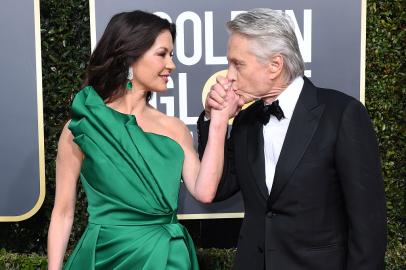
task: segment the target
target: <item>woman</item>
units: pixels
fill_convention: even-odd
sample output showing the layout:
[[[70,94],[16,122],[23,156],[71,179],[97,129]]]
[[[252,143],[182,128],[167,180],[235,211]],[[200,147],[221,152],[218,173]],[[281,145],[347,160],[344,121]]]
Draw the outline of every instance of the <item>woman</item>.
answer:
[[[190,193],[199,201],[208,202],[212,200],[222,171],[224,142],[229,113],[236,104],[237,96],[231,94],[222,111],[212,111],[209,139],[201,164],[193,147],[192,139],[188,129],[179,119],[167,116],[149,105],[150,91],[165,92],[169,74],[176,68],[172,60],[173,43],[175,36],[175,26],[162,18],[140,11],[118,13],[110,21],[92,56],[87,70],[86,87],[77,94],[72,105],[72,118],[63,129],[59,142],[56,164],[56,192],[48,238],[49,270],[61,268],[72,225],[76,196],[77,179],[79,175],[88,199],[89,223],[82,237],[65,265],[65,269],[199,269],[193,243],[187,231],[176,219],[179,186],[181,177]]]

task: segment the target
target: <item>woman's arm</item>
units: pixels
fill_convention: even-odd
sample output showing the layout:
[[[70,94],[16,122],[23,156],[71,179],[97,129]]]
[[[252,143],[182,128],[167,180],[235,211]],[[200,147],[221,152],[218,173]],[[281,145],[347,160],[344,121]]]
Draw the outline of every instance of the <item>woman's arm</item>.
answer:
[[[201,162],[200,162],[197,154],[193,146],[193,141],[187,128],[185,126],[184,137],[181,143],[185,153],[185,158],[182,175],[186,186],[190,193],[198,200],[204,203],[210,203],[215,196],[219,182],[221,178],[223,170],[225,142],[228,122],[229,118],[234,116],[241,104],[240,97],[230,90],[227,94],[222,110],[218,110],[212,109],[211,114],[211,119],[207,144]]]
[[[83,155],[78,145],[73,142],[73,136],[71,132],[68,128],[69,121],[63,129],[58,145],[58,151],[56,161],[56,189],[54,206],[51,217],[51,220],[48,233],[48,269],[51,270],[61,269],[62,267],[64,255],[67,247],[72,226],[75,208],[77,183],[83,158]]]

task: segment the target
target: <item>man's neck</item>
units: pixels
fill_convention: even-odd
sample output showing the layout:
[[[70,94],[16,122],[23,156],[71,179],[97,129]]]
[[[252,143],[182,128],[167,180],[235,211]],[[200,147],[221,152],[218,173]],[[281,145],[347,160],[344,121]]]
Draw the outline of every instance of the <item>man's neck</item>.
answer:
[[[264,102],[270,104],[277,99],[280,94],[289,86],[289,83],[285,83],[281,78],[278,78],[273,84],[269,93],[261,98]]]

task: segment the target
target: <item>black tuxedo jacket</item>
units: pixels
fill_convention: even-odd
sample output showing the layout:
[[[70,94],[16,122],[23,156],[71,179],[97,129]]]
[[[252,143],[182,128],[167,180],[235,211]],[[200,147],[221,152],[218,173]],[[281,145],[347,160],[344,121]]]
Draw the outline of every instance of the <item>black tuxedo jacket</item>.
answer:
[[[241,228],[235,261],[233,269],[272,270],[379,270],[384,269],[384,255],[386,247],[386,214],[384,189],[377,143],[371,122],[363,105],[355,99],[337,91],[316,87],[305,77],[305,82],[290,123],[276,168],[274,180],[270,195],[268,195],[265,180],[263,126],[257,119],[256,112],[260,102],[255,103],[238,114],[233,123],[230,137],[226,144],[224,171],[215,200],[227,199],[238,191],[242,192],[245,209],[245,217]],[[198,120],[199,148],[200,157],[204,151],[208,135],[209,121],[203,121],[203,113]]]

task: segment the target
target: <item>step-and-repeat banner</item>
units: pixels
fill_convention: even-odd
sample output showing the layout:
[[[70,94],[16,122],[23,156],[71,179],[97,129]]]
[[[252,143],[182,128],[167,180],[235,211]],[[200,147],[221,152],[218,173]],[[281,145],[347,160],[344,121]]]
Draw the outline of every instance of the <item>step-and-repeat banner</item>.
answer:
[[[91,36],[93,48],[103,32],[111,16],[119,12],[140,9],[152,12],[177,24],[177,34],[174,59],[177,69],[173,73],[168,84],[168,92],[153,96],[151,104],[166,114],[179,117],[189,128],[196,142],[196,120],[203,108],[205,94],[217,75],[224,74],[227,68],[226,49],[228,35],[224,24],[241,12],[258,7],[267,7],[284,11],[292,18],[301,50],[306,66],[305,74],[318,86],[337,89],[364,101],[365,28],[365,0],[344,0],[340,1],[312,0],[303,1],[285,0],[253,0],[249,1],[235,0],[197,0],[193,1],[179,0],[168,1],[164,0],[145,1],[141,0],[90,0]],[[41,206],[45,193],[41,70],[39,10],[39,0],[2,0],[0,12],[0,34],[3,38],[0,44],[0,88],[2,95],[0,102],[0,221],[16,221],[30,218]],[[243,217],[243,210],[240,193],[224,202],[207,205],[198,203],[190,196],[182,185],[180,194],[179,219]]]
[[[0,102],[0,221],[19,221],[29,218],[37,212],[44,199],[45,191],[43,132],[42,103],[42,78],[41,73],[39,0],[2,0],[0,11],[0,91],[1,95]]]
[[[354,1],[350,0],[335,1],[317,0],[298,1],[292,0],[252,0],[248,1],[236,0],[224,0],[220,1],[208,0],[173,0],[169,2],[165,0],[146,1],[142,0],[90,0],[92,48],[96,45],[112,15],[124,11],[139,9],[152,12],[177,24],[177,35],[174,54],[174,60],[177,67],[171,76],[168,86],[169,90],[163,94],[155,95],[151,104],[166,114],[178,116],[189,128],[197,142],[196,121],[203,108],[205,94],[218,74],[224,74],[227,67],[226,50],[228,35],[224,24],[241,12],[258,7],[265,7],[284,11],[292,18],[302,55],[306,64],[305,74],[318,86],[340,90],[363,101],[364,77],[365,6],[365,0]],[[193,199],[182,184],[180,196],[179,219],[243,217],[243,206],[240,193],[226,201],[207,205],[199,203]]]

